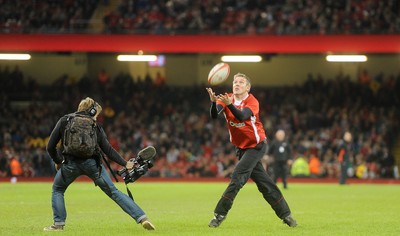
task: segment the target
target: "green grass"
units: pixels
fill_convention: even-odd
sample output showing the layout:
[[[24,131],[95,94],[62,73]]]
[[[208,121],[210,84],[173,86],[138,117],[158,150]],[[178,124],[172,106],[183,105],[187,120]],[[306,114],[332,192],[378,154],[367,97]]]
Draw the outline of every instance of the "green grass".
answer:
[[[51,195],[51,183],[20,183],[14,184],[0,183],[0,235],[47,235],[51,234],[74,235],[233,235],[375,235],[398,235],[400,218],[400,185],[365,185],[367,184],[341,186],[334,184],[290,184],[289,189],[283,192],[299,225],[295,228],[291,228],[281,223],[267,203],[263,199],[253,183],[249,183],[241,190],[227,219],[219,228],[209,228],[207,225],[212,216],[213,209],[228,183],[140,183],[130,184],[130,188],[136,201],[146,212],[158,229],[151,232],[145,231],[138,225],[98,188],[91,183],[77,182],[72,184],[66,193],[66,202],[68,214],[67,225],[64,232],[43,232],[43,227],[52,224]],[[121,182],[116,185],[122,192],[126,192],[125,187]]]

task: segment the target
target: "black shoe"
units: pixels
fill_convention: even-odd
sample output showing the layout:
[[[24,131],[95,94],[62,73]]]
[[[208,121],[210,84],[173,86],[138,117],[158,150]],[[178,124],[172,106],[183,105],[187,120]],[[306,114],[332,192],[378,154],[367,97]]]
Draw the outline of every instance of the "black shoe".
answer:
[[[219,227],[220,224],[225,220],[226,216],[221,215],[217,214],[216,213],[213,219],[212,219],[208,225],[210,227],[214,228]]]
[[[290,215],[286,217],[283,219],[283,223],[288,225],[290,227],[295,227],[297,226],[297,222],[296,221],[292,216],[291,213]]]
[[[152,146],[147,146],[147,147],[141,150],[137,155],[141,157],[144,160],[149,160],[154,158],[156,154],[156,149]]]

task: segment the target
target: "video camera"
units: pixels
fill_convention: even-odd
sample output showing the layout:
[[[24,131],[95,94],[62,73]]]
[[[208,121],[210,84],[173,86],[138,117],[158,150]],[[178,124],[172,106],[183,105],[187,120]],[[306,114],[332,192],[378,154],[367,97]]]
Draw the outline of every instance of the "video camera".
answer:
[[[133,158],[129,160],[129,161],[134,163],[134,167],[132,169],[128,170],[128,169],[124,167],[123,169],[117,171],[117,174],[121,176],[126,184],[129,183],[134,182],[142,176],[147,173],[148,170],[153,167],[156,153],[155,147],[149,146],[139,152],[136,158]]]

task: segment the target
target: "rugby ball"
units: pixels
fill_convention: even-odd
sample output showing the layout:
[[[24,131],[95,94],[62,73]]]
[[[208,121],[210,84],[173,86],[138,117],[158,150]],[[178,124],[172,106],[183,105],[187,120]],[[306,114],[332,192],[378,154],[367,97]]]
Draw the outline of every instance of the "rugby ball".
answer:
[[[221,62],[221,63],[216,64],[210,71],[208,75],[208,80],[209,84],[214,85],[218,85],[222,83],[228,78],[230,71],[230,66],[226,63]]]

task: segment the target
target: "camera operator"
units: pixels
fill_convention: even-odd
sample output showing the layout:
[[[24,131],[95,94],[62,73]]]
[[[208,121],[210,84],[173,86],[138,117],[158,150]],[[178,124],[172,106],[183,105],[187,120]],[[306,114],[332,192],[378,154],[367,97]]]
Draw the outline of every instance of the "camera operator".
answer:
[[[118,204],[123,210],[139,223],[147,230],[155,230],[154,225],[150,222],[142,209],[128,196],[120,191],[116,188],[101,162],[101,150],[112,160],[129,170],[134,167],[134,163],[125,161],[110,144],[102,127],[96,122],[96,118],[102,110],[101,106],[91,98],[88,97],[80,102],[77,112],[63,116],[57,123],[50,136],[47,148],[47,151],[55,163],[57,171],[52,188],[52,204],[54,224],[43,229],[46,231],[63,231],[67,216],[64,199],[64,193],[70,184],[78,177],[82,175],[86,175],[92,179],[96,186],[100,187],[102,191]],[[72,155],[66,151],[71,147],[64,144],[68,136],[64,136],[70,124],[70,119],[76,119],[77,115],[82,119],[86,119],[93,122],[94,135],[90,136],[84,136],[88,139],[95,137],[97,140],[93,142],[92,146],[95,146],[96,150],[92,156],[86,157],[79,155]],[[61,149],[57,153],[57,144],[61,139]],[[85,138],[80,138],[76,140],[84,139],[83,143],[90,142]]]

